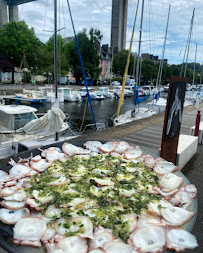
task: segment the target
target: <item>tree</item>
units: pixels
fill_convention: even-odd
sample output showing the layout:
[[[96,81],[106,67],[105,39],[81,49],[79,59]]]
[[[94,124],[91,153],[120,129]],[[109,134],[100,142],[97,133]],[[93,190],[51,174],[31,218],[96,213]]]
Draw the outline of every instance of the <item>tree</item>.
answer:
[[[100,43],[103,37],[103,36],[100,31],[100,30],[92,28],[91,27],[89,32],[91,43],[96,44]]]
[[[78,41],[85,71],[87,76],[89,76],[94,79],[97,79],[100,73],[101,73],[101,69],[99,67],[99,56],[97,51],[94,45],[88,37],[86,33],[86,29],[83,29],[83,31],[78,33],[77,36]],[[75,76],[77,83],[83,76],[82,71],[80,63],[77,49],[75,41],[71,41],[68,45],[69,50],[70,54],[70,63],[72,67],[74,78]]]
[[[57,35],[57,58],[58,72],[60,72],[62,76],[63,75],[67,74],[70,68],[69,58],[70,56],[68,45],[66,42],[65,38],[64,40],[60,35]],[[50,37],[50,39],[46,42],[45,47],[45,51],[49,60],[49,61],[46,60],[46,56],[42,58],[45,58],[45,61],[41,62],[41,68],[45,70],[46,69],[45,73],[46,72],[49,72],[54,73],[54,35]]]
[[[128,50],[123,50],[119,52],[115,55],[114,54],[112,70],[114,74],[122,76],[124,75],[125,69],[126,64],[128,55]],[[132,55],[130,56],[130,60],[129,69],[128,67],[129,73],[127,74],[132,75],[133,71],[134,60]]]
[[[14,66],[19,67],[22,61],[23,57],[23,51],[25,51],[26,58],[29,66],[36,67],[38,63],[36,57],[36,53],[43,44],[36,36],[33,28],[29,29],[26,23],[23,21],[17,22],[13,21],[9,23],[4,25],[0,30],[0,54],[3,54],[5,58],[11,61],[9,62],[12,62]]]

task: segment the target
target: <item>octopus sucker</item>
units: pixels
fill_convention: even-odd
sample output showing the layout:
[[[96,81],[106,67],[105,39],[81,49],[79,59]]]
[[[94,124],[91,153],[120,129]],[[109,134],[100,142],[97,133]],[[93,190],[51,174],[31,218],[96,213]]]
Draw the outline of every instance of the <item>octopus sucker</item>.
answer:
[[[135,250],[139,250],[139,252],[162,252],[165,246],[166,242],[165,232],[163,228],[154,226],[148,226],[137,230],[131,234],[129,239],[128,242],[131,246],[132,245]]]
[[[38,172],[42,172],[47,169],[51,166],[52,162],[47,162],[46,159],[42,159],[36,162],[30,161],[30,167],[34,170]]]
[[[116,253],[120,252],[125,253],[134,253],[133,248],[131,245],[126,244],[122,242],[114,241],[110,242],[108,242],[104,243],[104,246],[102,248],[108,253]]]
[[[100,227],[96,227],[93,234],[93,239],[90,239],[89,244],[90,249],[95,249],[101,247],[102,247],[105,242],[109,242],[114,240],[114,237],[111,232],[106,229],[102,228],[104,227],[98,226]]]
[[[41,247],[41,243],[40,241],[46,230],[46,224],[42,219],[38,218],[32,218],[28,217],[30,218],[23,218],[18,221],[15,225],[13,231],[14,229],[14,240],[13,242],[18,245],[28,245],[37,247]]]
[[[168,225],[173,226],[181,226],[189,220],[194,216],[195,212],[190,212],[182,208],[178,207],[173,207],[169,208],[162,208],[161,210],[161,214],[164,220],[162,221],[164,222]]]
[[[164,175],[168,173],[171,173],[180,169],[172,163],[170,162],[162,161],[157,163],[156,163],[155,167],[153,169],[157,175]]]
[[[106,142],[106,143],[99,147],[97,148],[104,153],[109,153],[114,152],[117,147],[118,147],[119,143],[120,142]]]
[[[88,141],[83,144],[86,148],[87,149],[93,151],[91,152],[95,152],[99,153],[101,151],[97,148],[102,146],[102,143],[99,141]]]
[[[16,210],[11,210],[3,208],[4,209],[0,209],[0,219],[3,223],[8,224],[14,225],[15,224],[22,218],[24,217],[28,217],[30,214],[30,213],[29,209],[25,208]]]
[[[16,164],[16,165],[12,167],[9,171],[9,175],[13,178],[18,180],[19,179],[26,177],[30,172],[30,168],[27,166],[20,164]]]
[[[172,249],[176,251],[177,252],[181,252],[185,250],[186,249],[193,249],[197,247],[198,246],[197,241],[194,235],[193,235],[187,231],[186,231],[182,229],[172,229],[168,231],[167,236],[167,247],[168,249]]]

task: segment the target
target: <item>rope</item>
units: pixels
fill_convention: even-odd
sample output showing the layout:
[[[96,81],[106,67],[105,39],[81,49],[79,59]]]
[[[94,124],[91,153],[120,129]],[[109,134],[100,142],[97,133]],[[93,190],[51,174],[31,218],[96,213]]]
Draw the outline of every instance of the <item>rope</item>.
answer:
[[[80,134],[83,126],[83,125],[85,117],[87,105],[88,100],[86,97],[86,101],[83,115],[82,123],[80,127],[80,132],[79,130]]]
[[[75,37],[76,44],[79,56],[81,66],[83,75],[85,82],[85,84],[87,92],[87,97],[90,104],[90,106],[92,114],[93,120],[95,127],[96,129],[96,123],[95,119],[92,105],[88,87],[87,80],[83,64],[81,55],[78,42],[77,37],[75,30],[74,24],[72,16],[70,7],[69,0],[67,0],[67,2],[69,10],[71,21]]]
[[[84,109],[80,119],[79,120],[75,128],[75,131],[78,127],[78,126],[80,123],[82,119],[84,114],[85,108]],[[86,100],[87,100],[87,99],[86,98]]]

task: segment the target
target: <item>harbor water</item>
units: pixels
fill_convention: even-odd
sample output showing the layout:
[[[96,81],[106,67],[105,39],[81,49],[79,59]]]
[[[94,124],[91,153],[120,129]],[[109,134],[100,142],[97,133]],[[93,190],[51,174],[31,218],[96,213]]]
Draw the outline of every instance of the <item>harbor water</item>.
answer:
[[[60,107],[64,113],[70,115],[69,120],[74,128],[79,128],[81,124],[84,115],[84,126],[93,123],[92,113],[88,102],[86,110],[85,112],[85,108],[86,100],[81,101],[83,102],[68,102],[60,103]],[[99,123],[105,124],[106,127],[110,127],[113,126],[112,116],[116,114],[118,106],[119,99],[113,98],[108,98],[101,100],[92,100],[92,105],[96,122]],[[129,110],[135,109],[134,97],[126,97],[122,106],[120,114],[122,114]],[[39,113],[45,113],[51,108],[52,104],[50,103],[45,103],[39,105],[35,104],[31,105],[37,108]],[[145,100],[138,106],[143,107],[147,106],[147,103],[151,101],[153,98],[152,96]],[[161,97],[167,98],[167,93],[161,93]],[[154,109],[157,113],[161,112],[155,107],[149,107]]]

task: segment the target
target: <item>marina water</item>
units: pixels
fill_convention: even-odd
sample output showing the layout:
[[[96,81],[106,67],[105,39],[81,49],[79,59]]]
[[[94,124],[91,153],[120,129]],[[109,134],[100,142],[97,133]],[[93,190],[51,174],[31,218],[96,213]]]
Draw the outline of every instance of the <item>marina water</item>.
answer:
[[[85,113],[84,123],[84,127],[85,125],[93,123],[91,111],[89,105],[87,105],[86,113],[84,112],[85,110],[85,105],[86,101],[84,100],[81,102],[68,102],[60,103],[60,107],[65,114],[69,114],[70,116],[69,120],[75,129],[76,128],[80,128],[80,125],[82,121],[83,114]],[[99,100],[92,100],[92,104],[94,112],[95,119],[97,123],[102,123],[109,127],[113,126],[113,124],[112,119],[111,121],[112,116],[116,114],[118,105],[119,99],[113,98],[112,99],[106,98],[107,99]],[[121,109],[121,114],[125,113],[126,111],[131,110],[135,108],[134,99],[134,97],[127,97],[124,99],[124,103]],[[37,108],[39,113],[44,113],[48,111],[51,107],[52,103],[44,103],[46,104],[35,105],[33,104],[34,107]],[[138,106],[143,107],[147,106],[148,105],[146,104],[152,100],[152,96],[145,100]],[[167,93],[161,93],[161,97],[167,98]],[[158,114],[159,110],[156,108],[152,108],[155,109]],[[138,107],[137,105],[136,108]]]

